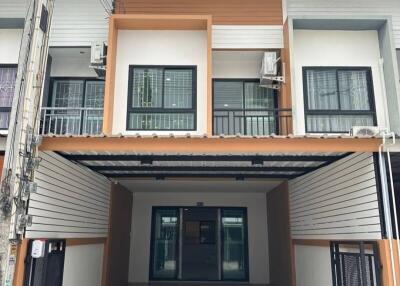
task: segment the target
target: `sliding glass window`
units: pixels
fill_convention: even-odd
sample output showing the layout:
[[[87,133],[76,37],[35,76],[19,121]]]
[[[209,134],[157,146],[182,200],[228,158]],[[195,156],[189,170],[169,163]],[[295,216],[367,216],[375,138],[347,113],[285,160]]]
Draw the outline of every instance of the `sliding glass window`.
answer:
[[[196,126],[196,67],[192,66],[130,66],[129,77],[127,123],[127,130],[195,130]]]
[[[276,107],[277,109],[276,93],[274,90],[260,87],[259,80],[255,79],[215,79],[213,83],[213,133],[217,135],[220,134],[228,134],[233,135],[238,133],[246,135],[268,135],[272,133],[277,133],[278,129]]]
[[[304,67],[303,72],[305,108],[306,132],[342,133],[349,132],[352,126],[370,126],[376,125],[376,121],[373,90],[371,68],[346,68],[324,67]]]
[[[17,65],[0,65],[0,129],[8,129],[10,117],[11,108],[14,94],[16,80],[17,72]]]

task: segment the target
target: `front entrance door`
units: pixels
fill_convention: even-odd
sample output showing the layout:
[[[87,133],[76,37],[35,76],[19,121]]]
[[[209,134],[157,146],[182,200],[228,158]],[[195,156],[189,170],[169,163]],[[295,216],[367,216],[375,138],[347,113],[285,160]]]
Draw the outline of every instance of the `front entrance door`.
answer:
[[[219,243],[217,227],[218,225],[217,208],[184,208],[183,211],[182,259],[182,280],[219,280],[218,255]]]
[[[246,208],[191,207],[153,207],[150,270],[150,280],[212,281],[248,281],[247,222]]]

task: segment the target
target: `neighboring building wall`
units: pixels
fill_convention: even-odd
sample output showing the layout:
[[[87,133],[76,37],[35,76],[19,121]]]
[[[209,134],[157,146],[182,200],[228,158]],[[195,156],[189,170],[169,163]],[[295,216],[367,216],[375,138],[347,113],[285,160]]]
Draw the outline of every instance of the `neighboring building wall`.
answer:
[[[330,248],[326,246],[316,246],[298,245],[294,246],[295,253],[294,258],[295,256],[296,282],[295,286],[331,286],[332,282],[331,261]]]
[[[0,29],[0,64],[18,64],[19,51],[20,49],[22,34],[23,33],[22,29]],[[1,7],[0,10],[1,12]]]
[[[195,206],[197,202],[203,202],[205,206],[224,206],[247,207],[248,225],[249,267],[250,283],[259,284],[269,284],[269,267],[267,217],[267,205],[265,193],[239,193],[226,191],[224,193],[221,186],[216,188],[219,192],[191,192],[189,193],[185,186],[181,184],[182,188],[177,192],[135,192],[133,198],[132,231],[130,265],[129,282],[147,282],[149,275],[149,265],[151,222],[152,206]]]
[[[115,80],[115,88],[113,120],[113,134],[134,134],[138,131],[126,131],[128,82],[129,74],[129,65],[193,65],[197,66],[197,131],[173,131],[173,133],[182,135],[187,133],[200,134],[206,134],[207,96],[207,33],[203,31],[143,31],[118,30],[117,52]],[[170,134],[172,131],[140,131],[141,134]]]
[[[387,127],[387,111],[385,101],[384,85],[382,82],[383,74],[380,68],[379,63],[380,53],[378,35],[377,31],[343,31],[321,30],[293,30],[293,50],[292,69],[294,77],[293,87],[294,93],[292,94],[294,125],[294,134],[305,134],[304,107],[304,97],[302,68],[308,66],[336,66],[343,67],[352,66],[371,67],[374,88],[375,102],[375,106],[378,126],[382,128]]]
[[[40,152],[39,156],[42,160],[38,169],[35,174],[35,181],[38,185],[37,192],[30,195],[28,214],[33,216],[33,221],[32,225],[26,228],[26,238],[71,238],[94,237],[107,237],[108,233],[109,204],[110,191],[111,185],[108,179],[88,169],[67,160],[54,152]]]
[[[228,78],[245,79],[243,78],[257,79],[260,77],[260,73],[261,63],[263,56],[264,52],[260,51],[213,51],[213,58],[212,75],[213,79],[224,79]]]
[[[355,239],[363,240],[372,239],[382,239],[376,178],[373,157],[372,153],[354,153],[327,166],[295,179],[289,181],[291,229],[292,239],[321,239],[332,240]]]
[[[65,255],[63,279],[63,286],[74,286],[78,285],[93,286],[97,286],[101,285],[101,282],[103,270],[103,260],[104,244],[94,244],[88,245],[67,246],[65,250]]]
[[[386,16],[391,15],[393,24],[393,32],[395,40],[395,44],[397,48],[400,48],[400,1],[396,0],[382,0],[378,1],[372,0],[338,0],[334,1],[328,0],[286,0],[286,5],[288,16],[337,16]]]
[[[234,24],[238,25],[242,24],[247,25],[282,25],[282,0],[249,0],[245,1],[239,0],[209,0],[205,1],[191,0],[188,1],[174,0],[167,1],[163,0],[115,0],[115,9],[116,13],[136,14],[184,14],[188,15],[199,14],[213,15],[213,24],[229,25]]]
[[[283,48],[283,32],[282,25],[213,25],[212,40],[212,48],[215,49],[278,49]]]
[[[93,77],[97,77],[97,73],[93,69],[89,67],[90,63],[90,48],[51,48],[49,52],[51,59],[51,66],[50,77],[84,77],[88,78]]]

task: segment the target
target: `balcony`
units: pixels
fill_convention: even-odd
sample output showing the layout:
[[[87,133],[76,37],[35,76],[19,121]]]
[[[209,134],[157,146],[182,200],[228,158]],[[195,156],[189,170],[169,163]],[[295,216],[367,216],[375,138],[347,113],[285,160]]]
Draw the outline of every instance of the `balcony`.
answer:
[[[213,114],[213,135],[233,135],[237,134],[255,136],[267,136],[273,134],[286,135],[292,132],[292,116],[291,109],[214,109]]]
[[[66,135],[64,134],[77,135],[87,134],[90,135],[94,135],[102,133],[103,119],[103,108],[86,107],[80,108],[58,107],[42,107],[40,132],[42,135],[47,134]]]

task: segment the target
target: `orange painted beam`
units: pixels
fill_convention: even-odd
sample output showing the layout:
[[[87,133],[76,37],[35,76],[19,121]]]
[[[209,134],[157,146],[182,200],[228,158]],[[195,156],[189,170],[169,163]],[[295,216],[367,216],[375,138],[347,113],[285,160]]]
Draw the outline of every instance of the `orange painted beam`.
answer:
[[[396,240],[393,240],[394,262],[396,271],[395,272],[397,283],[397,285],[395,285],[392,272],[392,265],[390,253],[389,240],[385,239],[386,240],[378,240],[378,245],[380,257],[380,262],[382,266],[381,272],[382,284],[384,286],[397,286],[400,282],[400,266],[398,261],[397,250],[397,244]]]
[[[234,137],[230,138],[197,138],[141,137],[45,137],[40,147],[40,151],[103,151],[118,152],[122,151],[143,153],[143,152],[166,153],[245,153],[296,152],[377,152],[382,140],[377,138],[238,138]]]

